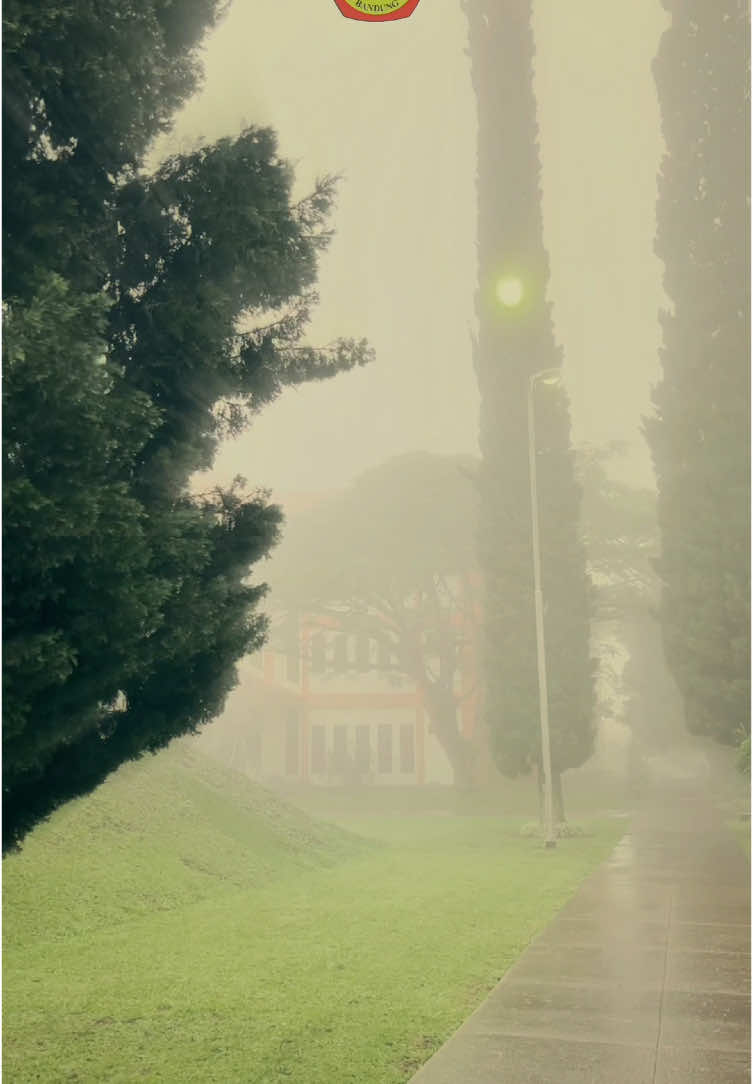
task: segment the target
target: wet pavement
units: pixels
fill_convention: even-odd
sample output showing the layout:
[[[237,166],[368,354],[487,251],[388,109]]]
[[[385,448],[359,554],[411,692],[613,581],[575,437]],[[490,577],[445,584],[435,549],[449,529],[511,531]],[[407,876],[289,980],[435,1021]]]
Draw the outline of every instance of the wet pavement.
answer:
[[[646,800],[634,816],[629,831],[604,865],[585,881],[576,895],[509,971],[476,1012],[412,1078],[413,1084],[704,1084],[742,1084],[750,1080],[750,865],[739,844],[698,785],[673,783]]]

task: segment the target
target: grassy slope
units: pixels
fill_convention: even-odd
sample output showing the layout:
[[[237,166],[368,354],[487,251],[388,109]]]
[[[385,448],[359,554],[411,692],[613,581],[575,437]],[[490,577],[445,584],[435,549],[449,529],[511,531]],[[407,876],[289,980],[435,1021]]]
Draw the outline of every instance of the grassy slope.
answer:
[[[69,804],[28,838],[20,855],[12,855],[3,864],[6,947],[36,940],[57,941],[163,910],[171,910],[232,890],[261,884],[289,869],[325,865],[362,849],[362,842],[330,825],[314,821],[264,790],[191,750],[187,743],[175,743],[168,752],[126,765],[92,796]]]
[[[180,749],[125,770],[91,799],[74,804],[32,835],[23,853],[5,861],[5,1069],[15,1084],[31,1081],[273,1082],[387,1084],[404,1080],[461,1021],[614,843],[622,830],[617,820],[598,822],[589,838],[568,840],[553,855],[493,817],[367,817],[355,826],[383,843],[375,846],[289,810],[263,791]]]

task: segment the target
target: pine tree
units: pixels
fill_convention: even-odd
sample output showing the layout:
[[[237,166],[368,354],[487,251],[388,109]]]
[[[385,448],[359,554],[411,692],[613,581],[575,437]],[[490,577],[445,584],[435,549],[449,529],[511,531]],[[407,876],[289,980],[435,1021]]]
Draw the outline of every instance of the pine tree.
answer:
[[[664,286],[672,308],[662,313],[661,379],[654,393],[655,414],[645,425],[657,475],[662,554],[658,566],[663,585],[662,620],[666,657],[682,694],[688,730],[731,745],[750,733],[749,661],[750,657],[749,408],[750,321],[749,314],[749,13],[743,0],[664,0],[673,20],[664,34],[654,66],[667,151],[660,170],[656,251],[665,264]]]
[[[240,485],[195,498],[187,486],[192,473],[211,465],[218,443],[288,385],[325,377],[371,359],[366,343],[339,340],[318,351],[300,342],[314,303],[318,255],[326,243],[336,183],[325,178],[307,199],[291,201],[292,170],[278,157],[274,132],[254,128],[165,162],[152,177],[142,169],[146,148],[198,83],[197,43],[219,14],[216,0],[134,0],[114,13],[92,2],[31,4],[13,0],[4,9],[6,147],[4,156],[5,316],[3,405],[4,600],[3,846],[11,846],[62,802],[92,789],[123,761],[154,750],[212,720],[235,680],[235,660],[262,643],[267,623],[258,609],[265,585],[248,581],[250,567],[268,552],[278,536],[281,514],[260,492],[245,493]]]
[[[139,168],[152,139],[167,130],[176,111],[198,87],[202,75],[198,49],[206,33],[215,26],[223,14],[222,0],[127,0],[107,9],[91,0],[9,0],[3,6],[3,179],[5,196],[3,281],[5,297],[33,290],[32,280],[40,267],[57,272],[83,288],[98,288],[115,238],[110,205],[114,180]],[[81,239],[88,238],[88,258],[81,261]]]
[[[541,765],[532,570],[526,399],[530,375],[561,364],[546,296],[549,271],[543,236],[540,200],[536,108],[532,79],[534,51],[530,4],[516,0],[467,0],[472,70],[478,109],[478,242],[479,264],[477,371],[481,393],[482,503],[479,553],[486,580],[485,678],[487,722],[498,768],[512,777]],[[592,715],[593,684],[589,645],[588,589],[584,551],[578,536],[579,491],[575,478],[567,400],[561,388],[540,386],[535,394],[543,576],[554,785],[563,771],[583,763],[591,753],[594,735]]]

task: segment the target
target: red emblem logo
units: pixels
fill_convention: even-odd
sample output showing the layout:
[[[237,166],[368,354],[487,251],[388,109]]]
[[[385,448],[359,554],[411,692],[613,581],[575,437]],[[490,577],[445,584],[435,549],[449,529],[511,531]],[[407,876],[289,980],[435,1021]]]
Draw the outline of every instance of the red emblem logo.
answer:
[[[335,0],[337,7],[346,18],[370,22],[377,22],[392,21],[406,18],[412,14],[420,0]]]

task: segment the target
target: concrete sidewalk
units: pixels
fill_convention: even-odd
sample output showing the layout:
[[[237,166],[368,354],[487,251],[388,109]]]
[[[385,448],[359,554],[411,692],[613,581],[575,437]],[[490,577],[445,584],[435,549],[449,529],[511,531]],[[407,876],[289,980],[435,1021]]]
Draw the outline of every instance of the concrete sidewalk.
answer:
[[[417,1084],[705,1084],[742,1084],[750,1079],[750,866],[738,843],[697,786],[672,784],[645,802],[610,859],[583,884],[575,897],[514,965],[484,1003],[412,1079]]]

